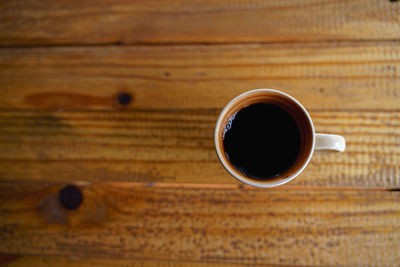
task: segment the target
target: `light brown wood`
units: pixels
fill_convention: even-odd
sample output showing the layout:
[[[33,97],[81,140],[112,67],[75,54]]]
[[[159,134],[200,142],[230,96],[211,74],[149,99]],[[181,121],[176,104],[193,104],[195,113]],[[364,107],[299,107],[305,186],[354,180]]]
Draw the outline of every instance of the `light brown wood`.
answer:
[[[273,1],[259,0],[250,1],[246,0],[231,1],[227,0],[217,1],[166,1],[162,0],[138,1],[110,1],[104,0],[72,2],[57,0],[37,1],[16,0],[4,2],[1,7],[0,28],[0,45],[56,44],[115,44],[148,43],[169,43],[228,42],[276,42],[328,40],[391,40],[400,38],[399,26],[400,22],[399,2],[384,0],[348,0],[344,1],[308,0]]]
[[[293,44],[247,45],[150,46],[128,47],[78,47],[56,48],[13,48],[0,50],[0,108],[49,109],[105,109],[132,108],[147,109],[170,108],[213,108],[222,109],[232,98],[245,91],[257,88],[270,88],[281,89],[297,98],[309,109],[400,109],[400,77],[397,71],[400,67],[400,43],[396,42]],[[123,107],[116,102],[118,93],[130,93],[133,98],[130,104]]]
[[[104,183],[80,185],[83,195],[82,205],[76,210],[66,212],[58,202],[58,191],[64,185],[39,182],[2,183],[0,199],[0,240],[2,253],[53,255],[65,256],[140,259],[208,261],[239,263],[285,264],[302,265],[391,266],[399,262],[400,218],[399,192],[378,191],[292,190],[282,188],[270,190],[243,188],[230,186],[220,187],[213,186],[176,188],[132,183]]]
[[[60,267],[77,266],[84,267],[88,266],[99,267],[103,266],[144,267],[152,266],[159,267],[215,267],[219,266],[224,267],[234,267],[243,266],[239,263],[229,263],[206,261],[199,262],[197,261],[167,260],[154,260],[132,259],[110,258],[111,259],[103,258],[88,258],[72,257],[32,256],[13,256],[6,266],[11,267],[17,267],[19,266],[24,267],[28,266],[33,267],[39,266]],[[265,264],[260,264],[259,266],[272,266]]]
[[[227,173],[217,159],[213,141],[214,128],[219,110],[165,110],[137,111],[129,112],[34,112],[28,111],[0,112],[0,180],[108,181],[203,183],[237,183],[235,179]],[[304,173],[287,185],[294,186],[354,187],[365,188],[400,188],[400,112],[382,111],[311,111],[317,132],[343,135],[347,141],[346,152],[338,154],[315,154]]]

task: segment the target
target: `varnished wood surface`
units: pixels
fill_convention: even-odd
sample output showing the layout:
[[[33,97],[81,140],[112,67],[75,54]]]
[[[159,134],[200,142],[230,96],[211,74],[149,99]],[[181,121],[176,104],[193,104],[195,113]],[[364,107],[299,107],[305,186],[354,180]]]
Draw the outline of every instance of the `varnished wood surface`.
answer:
[[[61,267],[77,266],[84,267],[90,266],[95,267],[109,266],[128,267],[149,267],[153,266],[158,267],[217,267],[219,266],[224,267],[238,267],[243,265],[239,263],[226,263],[214,261],[194,261],[172,260],[162,260],[140,259],[103,258],[91,258],[69,257],[59,257],[49,256],[45,257],[35,256],[15,256],[13,255],[8,257],[7,261],[4,261],[4,265],[8,267],[24,267],[29,266],[34,267],[38,266]],[[259,266],[272,266],[267,264],[256,264]]]
[[[394,0],[286,0],[256,0],[250,1],[246,0],[232,1],[227,0],[215,1],[167,1],[163,0],[137,1],[113,1],[101,0],[89,1],[39,0],[33,1],[15,0],[2,2],[0,21],[0,44],[4,46],[14,45],[51,44],[121,44],[144,43],[171,43],[228,42],[275,42],[333,40],[391,40],[400,38],[399,24],[400,20],[399,2]]]
[[[391,266],[399,262],[399,222],[400,217],[399,192],[340,190],[292,190],[281,188],[271,190],[255,189],[230,185],[191,186],[181,187],[127,183],[101,183],[80,185],[84,198],[81,206],[75,211],[65,211],[58,202],[58,191],[64,185],[44,182],[7,183],[3,181],[0,185],[3,193],[0,198],[2,204],[0,216],[1,242],[3,252],[14,254],[24,253],[82,257],[99,256],[99,257],[205,261],[244,263],[309,265],[344,265],[348,266],[381,265]]]
[[[18,111],[0,112],[0,180],[95,181],[170,182],[187,183],[238,183],[220,166],[214,148],[213,137],[215,122],[220,110],[186,110],[162,110],[103,111],[72,111],[54,112]],[[311,162],[303,174],[287,185],[292,186],[313,186],[357,188],[400,188],[400,144],[400,117],[397,111],[322,111],[311,111],[317,132],[340,134],[346,137],[347,143],[346,153],[336,154],[315,154]]]
[[[128,93],[132,95],[132,101],[124,109],[138,108],[143,109],[177,108],[200,109],[206,108],[221,109],[234,97],[248,90],[258,88],[268,88],[281,89],[297,98],[307,109],[369,109],[400,110],[400,46],[398,41],[358,43],[354,42],[338,43],[284,44],[254,45],[212,45],[166,46],[102,47],[24,48],[0,49],[0,109],[86,109],[112,110],[121,108],[115,99],[119,93]]]
[[[353,0],[345,1],[305,0],[133,1],[64,1],[36,1],[16,0],[0,2],[0,262],[10,266],[243,266],[397,266],[400,261],[400,194],[400,0]],[[339,154],[315,154],[303,174],[286,185],[273,189],[255,189],[241,184],[227,174],[218,161],[214,150],[213,132],[218,113],[232,98],[245,91],[258,88],[272,88],[282,90],[296,97],[310,112],[317,132],[343,135],[347,142],[346,152]],[[68,210],[61,206],[59,190],[71,183],[82,191],[83,201],[76,210]]]

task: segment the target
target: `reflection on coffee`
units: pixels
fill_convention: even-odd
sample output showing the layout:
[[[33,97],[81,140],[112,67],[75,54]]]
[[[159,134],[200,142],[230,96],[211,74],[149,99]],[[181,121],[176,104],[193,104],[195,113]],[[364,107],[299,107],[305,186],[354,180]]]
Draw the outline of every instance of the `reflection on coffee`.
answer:
[[[301,137],[299,128],[295,120],[287,111],[276,105],[269,103],[256,103],[243,108],[231,117],[224,130],[223,141],[224,150],[227,157],[233,166],[246,176],[255,179],[269,179],[279,176],[289,169],[295,162],[299,155],[301,144]]]

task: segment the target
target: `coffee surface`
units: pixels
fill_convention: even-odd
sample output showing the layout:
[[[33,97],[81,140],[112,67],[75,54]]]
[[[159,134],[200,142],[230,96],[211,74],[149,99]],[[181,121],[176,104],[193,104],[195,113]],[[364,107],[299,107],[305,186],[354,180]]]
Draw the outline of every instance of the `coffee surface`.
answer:
[[[301,143],[301,137],[299,128],[295,120],[288,112],[274,104],[268,103],[256,103],[243,108],[231,117],[224,130],[223,143],[225,153],[232,165],[242,173],[248,177],[255,179],[268,179],[276,177],[282,174],[290,168],[295,162],[299,154]]]

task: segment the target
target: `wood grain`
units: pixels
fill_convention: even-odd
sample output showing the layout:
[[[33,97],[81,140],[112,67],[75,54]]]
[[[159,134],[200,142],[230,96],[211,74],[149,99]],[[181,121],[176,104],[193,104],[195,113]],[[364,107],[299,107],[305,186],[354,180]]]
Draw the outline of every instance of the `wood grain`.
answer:
[[[98,111],[86,112],[44,112],[21,111],[0,112],[0,180],[93,181],[171,182],[186,183],[212,183],[223,184],[237,182],[224,169],[218,160],[214,148],[213,138],[215,122],[220,110],[134,110],[127,112],[102,112]],[[357,187],[362,188],[400,188],[400,111],[311,111],[317,132],[339,134],[344,136],[347,141],[346,152],[339,154],[315,154],[304,173],[288,185],[293,186]]]
[[[88,266],[99,267],[103,266],[134,267],[200,267],[233,267],[244,266],[239,263],[230,263],[207,261],[197,262],[199,261],[168,260],[134,259],[109,258],[111,259],[103,258],[92,258],[68,257],[38,256],[15,256],[10,259],[5,266],[10,267],[17,267],[19,266],[24,267],[29,266],[34,267],[38,266],[43,267],[47,266],[52,267],[56,266],[59,267],[77,266],[84,267]],[[272,265],[260,264],[256,266],[270,266]]]
[[[64,184],[50,184],[42,182],[6,183],[2,182],[0,200],[0,252],[16,254],[45,255],[142,259],[209,261],[239,263],[286,264],[301,265],[391,266],[399,262],[400,220],[399,192],[378,191],[294,190],[263,190],[234,186],[217,187],[213,186],[176,188],[128,183],[114,183],[80,184],[84,201],[76,211],[63,210],[58,201],[58,191]]]
[[[79,1],[51,0],[15,0],[0,2],[0,263],[9,266],[182,266],[196,267],[257,265],[267,266],[396,266],[400,261],[400,1],[384,0],[203,0],[173,1],[159,0],[137,1],[83,0]],[[219,111],[236,95],[254,88],[276,88],[293,95],[310,110],[317,132],[340,134],[347,139],[346,153],[337,154],[316,154],[304,172],[289,184],[270,190],[252,188],[239,183],[226,172],[218,161],[214,150],[213,131]],[[58,191],[70,184],[77,186],[83,195],[83,202],[75,211],[62,208]]]
[[[324,0],[277,0],[269,1],[265,0],[211,1],[167,1],[163,0],[139,1],[109,1],[105,0],[87,1],[71,1],[55,0],[38,1],[16,0],[2,2],[0,21],[0,44],[4,46],[14,45],[49,44],[118,44],[151,43],[258,42],[282,42],[328,40],[391,40],[400,38],[400,10],[398,1],[364,0],[328,1]]]
[[[250,89],[261,88],[270,88],[281,89],[299,99],[309,109],[400,109],[400,46],[397,42],[290,44],[248,45],[144,46],[132,47],[89,47],[45,48],[20,48],[0,49],[0,109],[20,108],[29,109],[128,109],[189,108],[193,109],[208,108],[222,108],[235,96]],[[121,93],[130,93],[133,99],[127,106],[118,105],[117,96]]]

